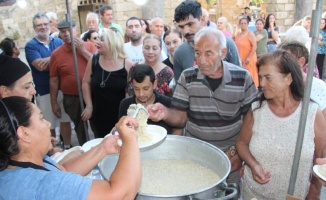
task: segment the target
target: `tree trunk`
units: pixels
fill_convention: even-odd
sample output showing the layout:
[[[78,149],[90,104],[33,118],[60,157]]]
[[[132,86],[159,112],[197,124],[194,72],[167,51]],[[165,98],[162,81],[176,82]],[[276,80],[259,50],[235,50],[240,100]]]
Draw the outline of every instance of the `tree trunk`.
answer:
[[[295,3],[295,11],[294,20],[295,22],[303,18],[308,15],[312,17],[313,1],[314,0],[296,0]]]
[[[164,11],[164,1],[160,0],[147,0],[147,3],[143,6],[142,7],[142,17],[145,19],[151,19],[155,17],[160,17],[164,19],[165,18]]]

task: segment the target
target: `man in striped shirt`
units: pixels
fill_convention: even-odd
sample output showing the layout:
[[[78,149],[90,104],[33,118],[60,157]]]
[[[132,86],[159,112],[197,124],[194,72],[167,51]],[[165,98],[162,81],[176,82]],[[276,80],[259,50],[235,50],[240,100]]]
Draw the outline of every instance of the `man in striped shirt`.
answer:
[[[156,104],[148,106],[150,117],[153,121],[159,120],[163,120],[171,126],[185,127],[185,135],[203,140],[216,146],[228,154],[232,167],[228,182],[233,183],[238,183],[239,177],[239,172],[242,162],[236,152],[234,146],[240,131],[243,117],[251,107],[251,103],[257,98],[257,89],[253,82],[252,78],[247,70],[222,60],[227,55],[226,39],[222,32],[218,30],[209,28],[203,28],[197,32],[194,39],[195,45],[195,55],[197,66],[184,70],[181,75],[176,87],[171,106],[171,108],[167,108],[160,104]]]

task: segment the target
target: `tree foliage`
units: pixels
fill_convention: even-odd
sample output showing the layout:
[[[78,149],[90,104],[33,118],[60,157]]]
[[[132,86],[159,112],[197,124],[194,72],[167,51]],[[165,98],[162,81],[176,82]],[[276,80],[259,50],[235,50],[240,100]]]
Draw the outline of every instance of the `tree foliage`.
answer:
[[[251,1],[252,3],[253,4],[255,5],[263,3],[265,1],[263,0],[253,0]]]
[[[217,0],[206,0],[207,4],[210,6],[212,6],[216,4],[217,2]]]

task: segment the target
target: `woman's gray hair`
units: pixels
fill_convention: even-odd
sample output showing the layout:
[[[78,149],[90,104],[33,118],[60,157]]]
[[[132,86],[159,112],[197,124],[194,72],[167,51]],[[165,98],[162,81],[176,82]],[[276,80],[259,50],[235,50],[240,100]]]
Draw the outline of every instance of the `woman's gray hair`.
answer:
[[[301,26],[293,26],[287,30],[283,39],[283,41],[291,42],[292,41],[296,41],[301,43],[305,45],[309,40],[309,34],[305,28]]]
[[[57,14],[54,12],[47,12],[46,15],[49,19],[53,18],[54,20],[58,20]]]
[[[226,42],[226,38],[224,34],[219,30],[218,30],[215,28],[207,27],[203,27],[205,28],[200,29],[196,34],[194,38],[194,42],[196,43],[197,41],[203,37],[207,37],[211,36],[212,38],[216,38],[218,40],[219,44],[219,53],[221,53],[222,49],[227,48]]]
[[[293,26],[286,31],[285,35],[282,39],[284,40],[282,41],[290,42],[295,41],[300,43],[304,45],[310,52],[311,44],[311,39],[309,36],[309,34],[306,29],[302,26]]]

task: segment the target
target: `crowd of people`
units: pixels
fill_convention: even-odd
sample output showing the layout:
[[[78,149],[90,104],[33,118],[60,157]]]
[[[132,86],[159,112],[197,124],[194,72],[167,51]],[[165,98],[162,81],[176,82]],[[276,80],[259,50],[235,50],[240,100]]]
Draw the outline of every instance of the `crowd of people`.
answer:
[[[236,185],[239,199],[285,199],[290,178],[305,88],[309,58],[309,35],[311,19],[306,16],[300,24],[289,29],[281,42],[273,13],[252,18],[249,6],[237,18],[237,24],[232,26],[226,17],[220,17],[215,23],[209,19],[209,13],[196,1],[185,0],[175,8],[173,27],[166,26],[163,18],[141,19],[134,16],[127,19],[125,29],[113,22],[113,11],[110,5],[101,5],[99,13],[89,12],[85,18],[88,30],[78,35],[75,22],[60,21],[54,12],[34,14],[32,23],[36,36],[26,43],[25,52],[28,66],[17,58],[20,52],[17,43],[9,37],[0,42],[0,165],[0,196],[4,200],[9,198],[19,199],[24,192],[26,199],[42,198],[59,199],[134,199],[141,182],[141,165],[136,132],[137,120],[126,116],[129,105],[135,103],[142,104],[149,112],[148,124],[163,126],[169,134],[182,135],[206,141],[225,152],[231,162],[231,171],[226,181]],[[303,199],[318,199],[323,182],[311,174],[313,164],[326,164],[326,84],[323,80],[323,64],[326,53],[326,19],[322,17],[318,42],[318,52],[313,80],[303,145],[294,196]],[[73,122],[79,145],[87,142],[85,124],[88,120],[96,138],[105,138],[100,144],[85,153],[79,152],[57,164],[50,156],[56,151],[55,146],[55,128],[60,127],[62,150],[71,148],[71,122]],[[109,180],[92,180],[85,177],[104,156],[113,153],[120,153],[119,162]],[[119,131],[119,135],[106,136],[114,127]],[[251,31],[248,24],[254,20],[256,31]],[[120,137],[124,143],[121,147],[116,143]],[[75,67],[74,50],[78,63]],[[73,39],[75,49],[71,49]],[[79,105],[82,97],[84,105]],[[70,36],[70,25],[73,30]]]

